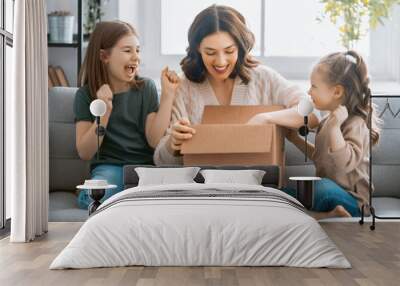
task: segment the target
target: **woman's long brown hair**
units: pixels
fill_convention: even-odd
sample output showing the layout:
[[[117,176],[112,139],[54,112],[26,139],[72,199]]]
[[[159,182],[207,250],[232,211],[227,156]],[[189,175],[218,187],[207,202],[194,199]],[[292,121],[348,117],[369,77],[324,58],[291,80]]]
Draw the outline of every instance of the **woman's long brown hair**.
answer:
[[[117,43],[121,38],[127,35],[133,35],[137,37],[136,31],[130,24],[120,21],[112,21],[106,22],[98,22],[90,38],[85,58],[80,70],[78,84],[79,86],[88,85],[90,92],[90,96],[93,100],[97,98],[96,93],[99,88],[104,84],[110,84],[106,64],[100,60],[100,50],[105,50],[109,52]],[[131,88],[138,89],[143,85],[143,81],[136,75],[131,84]]]

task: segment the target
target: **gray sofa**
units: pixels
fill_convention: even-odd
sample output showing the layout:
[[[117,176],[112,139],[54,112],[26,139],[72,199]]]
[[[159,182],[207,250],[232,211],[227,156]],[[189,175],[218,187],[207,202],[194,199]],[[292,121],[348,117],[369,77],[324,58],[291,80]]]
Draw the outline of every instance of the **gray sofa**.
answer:
[[[85,221],[88,216],[88,212],[78,208],[76,196],[76,186],[81,184],[89,175],[89,166],[88,162],[80,160],[75,147],[75,126],[73,110],[73,104],[76,88],[55,87],[49,90],[49,169],[50,182],[49,183],[50,188],[49,221]]]
[[[83,182],[89,176],[89,163],[79,159],[75,147],[75,126],[72,107],[76,88],[55,87],[49,91],[49,108],[50,172],[50,202],[49,221],[84,221],[87,217],[87,211],[79,209],[76,203],[75,187]],[[373,152],[373,178],[376,189],[373,199],[373,203],[379,216],[400,216],[400,152],[396,149],[400,144],[400,118],[394,118],[388,111],[383,118],[385,122],[380,145]],[[314,168],[311,162],[304,163],[304,155],[293,146],[290,142],[286,142],[286,177],[300,175],[314,175]],[[375,100],[380,111],[385,106],[386,100],[380,98]],[[394,111],[400,110],[400,101],[391,100],[391,105]],[[294,187],[290,180],[289,185]]]

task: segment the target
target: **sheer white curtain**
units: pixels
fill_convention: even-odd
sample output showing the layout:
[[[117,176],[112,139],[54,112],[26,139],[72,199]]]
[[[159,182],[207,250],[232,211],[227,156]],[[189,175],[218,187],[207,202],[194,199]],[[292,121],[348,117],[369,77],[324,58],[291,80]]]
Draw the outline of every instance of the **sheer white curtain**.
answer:
[[[10,242],[26,242],[30,241],[46,232],[48,228],[48,184],[49,180],[48,159],[48,111],[47,68],[48,64],[47,53],[47,21],[45,0],[17,0],[15,4],[14,33],[14,74],[13,78],[14,94],[6,98],[6,179],[6,187],[11,189],[12,210],[11,215],[11,233]]]

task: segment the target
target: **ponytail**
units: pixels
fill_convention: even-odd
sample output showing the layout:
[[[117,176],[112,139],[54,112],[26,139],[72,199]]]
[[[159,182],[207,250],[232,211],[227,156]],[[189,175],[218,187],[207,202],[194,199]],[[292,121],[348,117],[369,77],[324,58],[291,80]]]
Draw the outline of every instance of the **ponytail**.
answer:
[[[381,121],[376,115],[376,109],[374,105],[371,101],[371,91],[369,87],[369,78],[366,64],[361,56],[355,50],[350,50],[345,52],[339,52],[328,55],[321,59],[318,65],[322,65],[326,82],[331,85],[341,85],[344,89],[344,96],[343,103],[346,107],[350,115],[355,115],[359,116],[365,120],[366,124],[371,131],[372,145],[378,144],[380,131],[379,126]]]

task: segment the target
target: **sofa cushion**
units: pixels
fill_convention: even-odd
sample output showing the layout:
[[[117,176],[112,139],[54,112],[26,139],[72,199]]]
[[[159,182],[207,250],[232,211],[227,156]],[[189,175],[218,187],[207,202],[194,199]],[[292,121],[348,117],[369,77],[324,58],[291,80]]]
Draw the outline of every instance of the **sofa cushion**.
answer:
[[[400,152],[399,148],[400,144],[400,129],[382,129],[378,145],[373,147],[372,157],[373,161],[373,165],[397,165],[397,167],[400,167]]]
[[[308,158],[306,163],[305,159],[305,155],[292,143],[286,139],[285,142],[286,163],[286,166],[301,165],[313,165],[313,162],[309,159]],[[310,133],[308,137],[308,141],[311,143],[314,143],[315,137],[315,133]],[[307,151],[310,152],[310,150]]]
[[[387,99],[383,98],[375,98],[374,97],[373,102],[376,106],[377,113],[378,117],[384,110],[386,106],[386,103],[389,102],[392,112],[396,114],[396,113],[400,111],[400,98],[395,98],[397,99],[392,98],[387,101]],[[386,110],[382,116],[383,117],[381,117],[384,123],[383,126],[384,129],[400,129],[400,114],[397,115],[397,117],[393,117],[393,115],[388,111],[390,110]]]
[[[382,117],[383,122],[379,144],[373,148],[372,157],[373,168],[372,169],[372,176],[375,189],[373,196],[379,197],[388,196],[400,198],[400,154],[398,146],[400,145],[400,116],[394,117],[387,108]],[[400,109],[400,99],[396,99],[374,98],[373,101],[376,105],[377,109],[377,115],[380,115],[385,108],[388,101],[392,112],[397,113]]]
[[[76,150],[75,133],[75,126],[73,110],[73,104],[74,98],[77,88],[55,87],[49,90],[49,139],[50,191],[59,190],[75,190],[76,185],[80,184],[89,177],[89,162],[82,161],[79,157]]]
[[[73,123],[74,121],[73,105],[75,94],[78,88],[72,87],[54,87],[49,90],[49,118],[50,122],[64,122]]]
[[[399,198],[387,197],[374,197],[372,203],[375,209],[375,212],[377,216],[386,217],[400,217],[400,200]]]
[[[65,190],[70,191],[75,190],[77,185],[81,185],[85,180],[89,178],[89,166],[85,162],[78,159],[73,159],[52,157],[49,162],[50,166],[49,174],[50,178],[50,191],[61,190]]]
[[[287,186],[294,189],[296,188],[296,182],[289,180],[289,177],[296,176],[315,176],[315,168],[312,161],[308,158],[305,162],[305,156],[296,146],[286,139],[285,142],[285,149],[286,159],[285,157],[286,164],[284,177],[286,178]],[[309,142],[314,143],[315,135],[314,133],[310,133],[308,137]]]
[[[73,192],[52,192],[49,196],[49,222],[83,222],[87,220],[88,216],[88,211],[78,207],[76,194]]]

